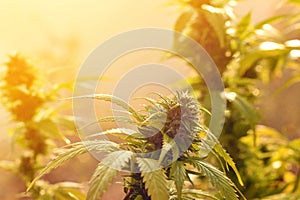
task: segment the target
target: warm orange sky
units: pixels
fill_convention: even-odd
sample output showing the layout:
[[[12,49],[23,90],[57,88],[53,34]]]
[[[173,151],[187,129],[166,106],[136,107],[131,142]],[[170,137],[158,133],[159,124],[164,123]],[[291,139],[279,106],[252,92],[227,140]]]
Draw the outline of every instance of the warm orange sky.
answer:
[[[164,5],[168,1],[132,0],[87,0],[83,1],[75,0],[54,0],[50,1],[26,0],[12,0],[6,1],[0,0],[0,22],[1,26],[0,37],[0,58],[13,51],[23,51],[30,54],[53,44],[53,38],[57,38],[61,39],[72,36],[80,39],[83,44],[81,51],[85,54],[109,37],[115,34],[132,29],[140,27],[162,27],[171,28],[177,16],[176,8]]]
[[[109,0],[45,0],[41,1],[35,0],[0,0],[0,59],[3,60],[7,53],[15,51],[20,51],[30,55],[35,54],[46,47],[55,46],[59,49],[59,42],[63,42],[68,38],[73,37],[80,40],[81,44],[80,48],[82,59],[95,47],[106,39],[115,34],[132,29],[140,27],[160,27],[171,28],[180,12],[174,7],[165,5],[172,0]],[[267,15],[276,10],[276,8],[282,0],[270,0],[266,1],[256,0],[247,0],[242,2],[238,13],[247,13],[249,9],[256,7],[253,13],[254,20],[261,18],[261,15]]]

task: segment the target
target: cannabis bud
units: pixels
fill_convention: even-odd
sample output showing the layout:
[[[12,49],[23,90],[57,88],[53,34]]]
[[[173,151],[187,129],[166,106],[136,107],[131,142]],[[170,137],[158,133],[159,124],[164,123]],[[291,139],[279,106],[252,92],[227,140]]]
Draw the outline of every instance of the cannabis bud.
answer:
[[[178,148],[181,153],[185,152],[188,149],[199,129],[200,112],[197,100],[187,94],[187,92],[178,92],[174,99],[164,98],[152,105],[147,108],[148,112],[148,116],[144,122],[142,126],[139,127],[139,132],[143,134],[149,144],[148,151],[153,151],[161,149],[164,143],[173,140],[176,142]]]

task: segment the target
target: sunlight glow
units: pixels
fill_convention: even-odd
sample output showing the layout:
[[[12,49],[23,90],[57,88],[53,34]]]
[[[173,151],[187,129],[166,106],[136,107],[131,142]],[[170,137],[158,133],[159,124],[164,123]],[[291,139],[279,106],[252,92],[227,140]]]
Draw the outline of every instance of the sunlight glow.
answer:
[[[235,100],[237,96],[238,95],[234,92],[226,92],[225,95],[226,99],[230,101],[231,102]]]
[[[285,48],[285,47],[284,45],[273,42],[264,42],[258,47],[262,50],[268,51],[273,50],[281,50]]]
[[[292,50],[290,53],[291,58],[294,59],[300,58],[300,50]]]
[[[265,26],[264,24],[262,28],[265,30],[273,30],[274,28],[269,24],[265,24]]]
[[[300,47],[300,40],[296,39],[292,40],[290,40],[285,42],[285,45],[288,47],[295,47],[293,48],[297,47]]]
[[[280,161],[276,161],[272,163],[272,167],[275,169],[279,169],[282,165],[282,162]]]

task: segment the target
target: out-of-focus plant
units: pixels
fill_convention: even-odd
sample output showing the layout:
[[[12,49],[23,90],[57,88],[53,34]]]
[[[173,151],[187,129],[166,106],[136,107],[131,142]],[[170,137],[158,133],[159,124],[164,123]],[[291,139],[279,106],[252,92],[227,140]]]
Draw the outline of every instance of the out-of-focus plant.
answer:
[[[280,134],[271,134],[274,140],[264,141],[264,147],[261,149],[261,141],[264,137],[261,133],[261,128],[257,127],[262,116],[257,109],[257,101],[263,92],[259,85],[269,83],[272,78],[280,76],[289,68],[293,75],[279,90],[280,91],[299,81],[300,42],[299,37],[300,33],[299,26],[300,18],[299,14],[290,14],[274,16],[256,24],[251,23],[251,13],[239,18],[235,16],[233,7],[238,1],[230,0],[188,0],[180,2],[184,9],[176,23],[174,29],[194,39],[206,49],[218,67],[222,76],[226,90],[225,97],[228,103],[224,128],[221,138],[222,142],[236,161],[238,166],[242,168],[242,176],[246,184],[242,189],[248,198],[284,199],[286,194],[286,199],[299,199],[299,179],[300,169],[299,160],[290,162],[299,151],[300,146],[290,145],[299,140],[289,141]],[[199,100],[209,109],[209,94],[201,78],[197,77],[189,80],[199,92]],[[181,41],[174,39],[174,48],[180,48],[185,46],[180,45]],[[273,163],[282,163],[277,175]],[[271,132],[267,127],[264,132]],[[273,160],[275,156],[279,160]],[[293,170],[289,170],[292,165]]]
[[[282,199],[299,199],[300,197],[299,177],[300,149],[300,139],[297,139],[290,141],[284,136],[275,130],[271,128],[263,126],[257,126],[255,131],[256,137],[256,145],[253,144],[254,134],[249,134],[240,139],[240,146],[241,152],[240,157],[243,161],[246,167],[241,168],[243,174],[248,174],[245,185],[252,185],[245,191],[245,195],[250,199],[265,197],[262,199],[276,199],[275,197]],[[273,198],[268,196],[273,195]],[[257,181],[262,180],[264,181]]]
[[[68,143],[70,142],[61,131],[60,127],[68,128],[72,129],[73,125],[71,118],[58,112],[59,106],[52,102],[57,99],[61,85],[48,85],[41,75],[29,60],[24,58],[20,54],[16,54],[9,57],[8,61],[2,67],[0,92],[1,96],[1,102],[6,109],[11,115],[12,128],[8,131],[12,138],[13,147],[18,143],[18,149],[22,151],[14,161],[0,161],[0,167],[10,170],[18,175],[23,179],[25,187],[29,185],[33,179],[35,174],[44,164],[45,160],[49,160],[52,151],[59,140]],[[55,184],[51,184],[42,180],[33,185],[32,190],[25,194],[20,194],[20,198],[28,196],[34,199],[84,199],[80,184],[64,182]]]
[[[242,185],[241,178],[232,159],[226,152],[216,138],[205,126],[201,124],[201,114],[197,100],[189,96],[185,93],[178,93],[176,97],[170,98],[162,96],[157,100],[150,98],[143,98],[151,104],[145,107],[145,111],[139,112],[122,100],[116,97],[110,95],[100,94],[78,97],[74,98],[87,98],[112,102],[128,111],[129,117],[119,116],[108,116],[100,119],[95,123],[111,121],[117,121],[128,122],[137,126],[136,130],[121,128],[107,130],[103,132],[89,135],[86,141],[71,144],[66,146],[59,155],[46,166],[34,180],[27,190],[31,191],[35,182],[45,174],[72,158],[89,151],[106,153],[104,159],[100,162],[95,170],[90,182],[90,186],[87,195],[87,200],[96,200],[100,198],[120,170],[127,171],[124,176],[124,190],[126,194],[123,200],[145,200],[150,199],[154,200],[183,199],[238,199],[237,188],[233,183],[225,174],[225,167],[220,163],[223,167],[224,171],[218,169],[206,160],[209,152],[216,157],[219,161],[223,160],[226,164],[228,170],[229,165],[236,174]],[[101,136],[112,135],[121,139],[120,144],[100,138]],[[201,186],[193,187],[194,175],[201,176],[200,180],[203,184]]]

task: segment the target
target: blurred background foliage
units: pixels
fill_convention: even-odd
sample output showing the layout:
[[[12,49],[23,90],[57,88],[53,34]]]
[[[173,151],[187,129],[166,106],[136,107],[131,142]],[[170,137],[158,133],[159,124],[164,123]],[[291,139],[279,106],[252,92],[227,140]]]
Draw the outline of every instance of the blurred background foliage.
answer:
[[[194,39],[204,47],[212,57],[218,67],[224,82],[228,106],[226,112],[226,119],[221,139],[222,143],[234,158],[245,182],[245,187],[241,189],[248,199],[300,199],[299,179],[300,173],[300,162],[299,157],[300,145],[299,132],[279,132],[266,126],[261,125],[263,116],[260,107],[260,100],[265,94],[264,88],[274,80],[284,76],[287,77],[283,84],[274,91],[268,98],[275,98],[285,89],[299,82],[300,40],[299,41],[300,31],[299,27],[300,19],[299,12],[289,12],[272,16],[254,24],[251,19],[251,12],[239,18],[235,15],[233,8],[239,1],[198,0],[181,1],[184,8],[175,25],[174,29]],[[199,101],[205,103],[204,107],[209,107],[209,96],[205,84],[199,76],[189,80],[199,92]],[[300,1],[292,1],[288,3],[297,7]],[[175,48],[180,46],[180,40],[175,39]],[[274,113],[280,119],[280,113]]]
[[[64,108],[63,104],[51,103],[57,101],[59,97],[59,91],[64,88],[71,89],[70,84],[63,84],[48,85],[46,81],[29,60],[23,57],[19,54],[15,54],[10,56],[4,66],[4,72],[1,78],[1,102],[11,115],[11,119],[13,126],[8,130],[11,137],[12,151],[18,144],[20,155],[13,160],[9,161],[0,160],[0,167],[7,170],[11,171],[20,177],[23,181],[26,187],[31,183],[35,175],[44,164],[45,161],[49,160],[54,148],[60,143],[68,144],[70,141],[64,134],[74,134],[75,126],[71,116],[65,115],[61,112]],[[84,194],[80,191],[81,185],[77,183],[63,182],[52,184],[45,181],[39,181],[28,194],[20,193],[19,198],[31,197],[33,199],[84,199]],[[60,128],[66,130],[62,132]]]
[[[299,95],[300,69],[299,65],[300,51],[300,29],[299,0],[294,0],[265,2],[252,0],[240,7],[245,1],[207,0],[174,0],[171,4],[181,7],[171,17],[176,19],[174,29],[193,38],[207,50],[220,70],[226,88],[227,108],[225,125],[221,138],[221,142],[234,158],[245,184],[240,190],[250,199],[264,199],[268,200],[279,199],[295,200],[300,199],[300,172],[300,142]],[[57,100],[62,96],[67,96],[71,94],[62,88],[71,88],[69,84],[53,84],[53,77],[61,82],[66,80],[65,73],[52,67],[61,66],[73,73],[83,57],[81,52],[84,48],[75,34],[71,36],[64,37],[53,35],[47,42],[50,50],[44,47],[38,50],[36,55],[43,59],[42,68],[50,68],[55,73],[44,75],[33,63],[19,54],[12,54],[1,67],[1,102],[6,110],[3,119],[10,118],[8,133],[12,144],[11,148],[2,152],[12,151],[13,156],[1,155],[7,159],[0,163],[1,168],[12,171],[20,177],[3,185],[7,188],[12,187],[15,193],[25,191],[25,187],[32,179],[34,174],[50,159],[52,150],[78,138],[74,136],[72,120],[69,116],[70,108]],[[85,183],[96,163],[88,157],[81,157],[75,162],[67,164],[65,168],[44,178],[56,184],[41,180],[28,196],[32,198],[49,199],[55,197],[59,199],[83,199]],[[145,12],[145,6],[150,17],[144,22],[136,22],[133,26],[125,25],[118,29],[114,28],[107,31],[107,35],[131,28],[153,25],[167,26],[157,19],[154,23],[149,20],[153,11],[144,5],[136,8],[140,10],[138,16]],[[203,106],[209,109],[210,104],[205,85],[200,77],[192,77],[188,79],[199,92],[199,99]],[[1,199],[11,199],[17,196],[26,199],[23,192],[19,195],[2,192]],[[256,10],[260,7],[264,8],[263,13],[263,20],[258,16]],[[119,17],[105,16],[107,18],[132,21],[136,20]],[[253,10],[246,13],[240,10],[246,10],[248,5],[255,5]],[[167,19],[165,23],[172,27],[172,20]],[[84,163],[84,169],[79,171],[77,166]],[[164,18],[164,13],[160,10],[158,17]],[[32,31],[30,42],[36,38]],[[17,50],[23,50],[18,43]],[[67,183],[63,180],[75,180]],[[174,47],[176,43],[181,42],[174,40]],[[232,174],[232,179],[238,182]],[[114,5],[111,9],[118,7]],[[91,23],[94,29],[95,24]]]

